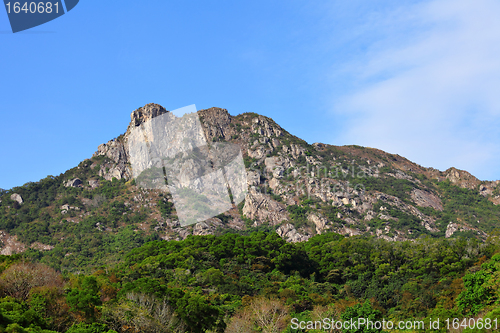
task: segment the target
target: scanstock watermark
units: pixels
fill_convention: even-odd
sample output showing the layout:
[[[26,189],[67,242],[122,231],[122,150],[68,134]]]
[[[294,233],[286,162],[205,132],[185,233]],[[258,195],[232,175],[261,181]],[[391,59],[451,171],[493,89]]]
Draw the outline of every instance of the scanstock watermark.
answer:
[[[364,318],[360,317],[342,321],[328,318],[324,318],[320,320],[312,321],[301,321],[297,318],[291,318],[291,329],[326,330],[338,331],[343,330],[355,331],[372,330],[437,330],[444,329],[449,330],[453,328],[455,330],[462,329],[477,329],[498,330],[498,319],[484,318],[447,318],[443,320],[439,318],[434,319],[430,317],[429,321],[419,320],[394,321],[382,319],[383,320],[372,320],[369,318]]]
[[[14,33],[26,30],[43,24],[58,18],[72,10],[79,2],[79,0],[56,0],[34,1],[16,1],[4,0],[5,7],[10,23],[13,34]]]
[[[363,329],[372,330],[390,330],[394,329],[405,330],[420,330],[425,329],[425,325],[424,321],[402,321],[395,323],[389,320],[371,320],[368,318],[353,318],[344,321],[327,318],[323,318],[322,320],[310,321],[300,321],[296,318],[291,318],[291,329],[303,329],[326,330],[345,330],[362,331]]]
[[[214,142],[208,143],[195,105],[191,105],[152,118],[131,129],[127,142],[132,173],[137,185],[146,189],[155,189],[171,193],[181,227],[206,220],[227,211],[244,200],[247,193],[247,182],[245,166],[241,150],[238,145],[224,142]]]

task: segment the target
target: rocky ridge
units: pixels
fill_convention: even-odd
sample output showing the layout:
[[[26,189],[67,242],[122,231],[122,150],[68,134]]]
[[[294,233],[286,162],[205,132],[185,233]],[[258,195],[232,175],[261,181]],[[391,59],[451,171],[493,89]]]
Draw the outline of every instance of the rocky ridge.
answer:
[[[243,154],[247,176],[248,193],[244,201],[222,214],[191,226],[181,227],[170,195],[157,189],[149,190],[137,186],[134,181],[128,142],[133,139],[134,129],[145,124],[149,120],[170,112],[158,104],[148,104],[131,112],[131,120],[125,133],[99,146],[91,159],[84,161],[64,174],[61,184],[73,198],[69,198],[67,194],[55,196],[58,203],[49,203],[40,216],[48,216],[59,225],[84,223],[97,216],[107,216],[109,212],[99,207],[117,204],[122,218],[110,226],[98,221],[92,227],[95,232],[115,234],[132,223],[134,230],[148,234],[155,232],[164,240],[184,239],[188,236],[259,230],[273,231],[290,242],[304,241],[317,234],[335,232],[349,236],[368,235],[394,241],[410,239],[424,235],[436,237],[454,237],[458,235],[483,238],[495,228],[496,218],[500,218],[500,192],[499,181],[481,181],[465,171],[452,168],[445,171],[422,167],[400,156],[371,148],[356,146],[336,146],[320,143],[309,144],[289,133],[270,118],[253,113],[231,116],[227,110],[215,107],[198,112],[204,139],[210,145],[229,143],[237,145]],[[49,251],[59,240],[53,243],[30,236],[31,241],[8,236],[1,239],[7,252],[23,251],[31,246]],[[27,194],[13,190],[1,195],[0,208],[12,216],[16,216],[13,210],[33,203]],[[106,199],[105,192],[113,191],[113,199]]]
[[[379,202],[420,220],[420,226],[431,233],[440,231],[435,224],[436,218],[425,214],[419,208],[429,208],[435,211],[443,211],[443,203],[438,192],[422,185],[422,181],[413,175],[421,174],[426,178],[440,182],[448,180],[453,184],[468,189],[480,188],[480,193],[497,205],[500,201],[500,196],[492,194],[499,182],[482,182],[465,171],[451,168],[443,172],[432,168],[424,168],[400,156],[391,154],[375,149],[352,146],[337,147],[321,143],[309,144],[291,135],[269,118],[255,114],[232,116],[225,109],[212,108],[198,111],[207,142],[227,141],[239,144],[248,163],[247,176],[249,191],[242,209],[243,216],[254,221],[252,225],[256,226],[266,223],[279,227],[279,233],[291,241],[301,240],[305,237],[328,230],[351,235],[360,234],[367,231],[379,237],[388,237],[395,240],[408,238],[408,231],[398,231],[390,223],[399,219],[374,208]],[[126,142],[130,129],[168,111],[156,104],[149,104],[132,112],[129,128],[124,135],[100,146],[94,156],[108,156],[108,163],[101,166],[100,175],[106,179],[131,179]],[[388,178],[407,181],[415,186],[409,193],[407,200],[374,191],[363,191],[361,187],[344,180],[358,177]],[[306,225],[293,230],[290,226],[283,227],[290,219],[290,214],[286,207],[298,204],[304,196],[325,205],[331,205],[338,211],[333,220],[318,212],[305,218]],[[326,165],[324,153],[331,151],[352,157],[354,171],[345,166],[345,160],[337,162],[335,155]],[[374,229],[370,226],[357,228],[358,221],[370,221],[374,219],[385,221],[386,227]],[[484,236],[484,232],[464,226],[460,230],[473,230]],[[445,236],[450,237],[453,233],[450,228],[446,228]],[[381,170],[390,166],[391,170],[381,175]],[[325,169],[329,169],[326,177],[321,176]],[[331,172],[336,167],[336,175]]]

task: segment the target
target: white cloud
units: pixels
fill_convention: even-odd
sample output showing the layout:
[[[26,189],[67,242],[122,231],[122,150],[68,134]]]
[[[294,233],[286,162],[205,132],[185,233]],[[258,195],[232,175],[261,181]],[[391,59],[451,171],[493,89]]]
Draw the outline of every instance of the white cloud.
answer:
[[[366,53],[349,65],[350,71],[363,87],[335,102],[335,113],[351,116],[347,131],[341,134],[343,143],[354,143],[378,148],[404,156],[420,164],[444,169],[453,166],[468,170],[482,179],[500,178],[500,55],[500,3],[492,0],[435,0],[400,9],[381,15],[367,25],[367,29],[378,29],[386,32],[386,37],[371,44]]]

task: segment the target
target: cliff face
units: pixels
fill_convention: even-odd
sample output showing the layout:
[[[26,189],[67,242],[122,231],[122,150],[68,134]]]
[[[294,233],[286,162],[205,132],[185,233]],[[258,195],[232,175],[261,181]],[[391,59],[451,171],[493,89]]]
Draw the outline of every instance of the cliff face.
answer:
[[[336,146],[320,143],[310,144],[292,135],[269,118],[252,112],[232,117],[226,109],[214,108],[198,111],[197,116],[176,129],[180,136],[152,127],[149,120],[159,117],[175,120],[175,116],[160,105],[149,104],[132,112],[130,124],[123,135],[99,146],[91,159],[57,177],[50,177],[32,185],[0,192],[0,230],[16,239],[17,249],[26,249],[36,243],[44,245],[44,251],[52,251],[50,246],[69,246],[73,231],[52,231],[91,226],[84,232],[118,234],[127,228],[166,239],[181,239],[191,235],[201,235],[225,232],[247,232],[256,229],[274,232],[292,242],[303,241],[317,234],[335,232],[351,236],[364,234],[397,241],[427,235],[438,237],[455,237],[459,235],[482,238],[495,229],[500,218],[500,182],[482,182],[467,172],[451,168],[443,172],[432,168],[425,168],[402,157],[376,149],[357,146]],[[213,154],[223,160],[236,155],[231,150],[220,152],[219,147],[234,146],[243,155],[248,191],[243,200],[237,200],[235,191],[231,193],[234,204],[229,204],[222,214],[184,228],[171,196],[165,188],[139,186],[137,167],[143,172],[152,159],[145,156],[163,148],[168,158],[197,148],[197,153],[202,154],[205,146],[211,148],[206,153],[208,157],[195,162],[182,158],[169,166],[173,169],[183,170],[188,180],[207,175],[199,184],[215,183],[215,175],[205,170],[221,168]],[[44,226],[43,232],[25,233],[25,230],[37,230]],[[169,147],[161,146],[165,140],[171,143]],[[143,140],[143,146],[132,144]]]
[[[124,135],[110,141],[99,146],[97,152],[92,156],[104,156],[109,158],[109,162],[101,166],[100,176],[108,180],[113,178],[130,180],[133,174],[130,164],[131,151],[130,153],[130,142],[135,130],[152,119],[170,112],[158,104],[152,103],[131,112],[131,121]],[[204,133],[203,140],[210,142],[219,140],[228,141],[237,133],[231,125],[232,118],[227,110],[218,108],[211,108],[206,110],[202,110],[198,112],[199,117]],[[184,129],[185,133],[180,136],[184,138],[194,135],[188,131],[196,132],[197,130],[194,123],[190,128]],[[171,145],[176,146],[183,144],[181,142],[175,143]]]

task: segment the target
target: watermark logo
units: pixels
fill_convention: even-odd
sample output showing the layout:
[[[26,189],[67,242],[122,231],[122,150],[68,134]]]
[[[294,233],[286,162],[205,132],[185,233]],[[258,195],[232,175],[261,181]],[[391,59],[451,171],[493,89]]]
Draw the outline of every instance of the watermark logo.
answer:
[[[56,0],[34,1],[16,1],[4,0],[4,3],[10,23],[13,33],[19,32],[25,30],[38,26],[53,20],[63,15],[73,9],[78,4],[79,0]]]
[[[157,189],[170,192],[172,196],[180,224],[184,226],[200,222],[229,210],[235,205],[243,201],[247,193],[247,184],[246,173],[242,153],[238,145],[222,142],[214,142],[209,144],[206,139],[195,104],[152,118],[131,129],[128,139],[128,150],[133,176],[138,186],[148,189]]]

